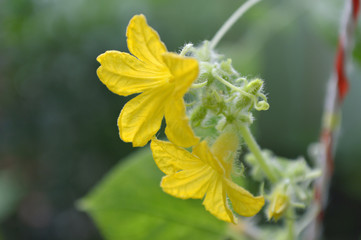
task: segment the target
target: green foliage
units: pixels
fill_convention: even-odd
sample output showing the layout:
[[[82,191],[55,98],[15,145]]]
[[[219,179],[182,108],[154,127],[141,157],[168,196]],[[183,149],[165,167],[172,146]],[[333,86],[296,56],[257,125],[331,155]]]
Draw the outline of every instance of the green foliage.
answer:
[[[164,193],[159,186],[162,174],[157,168],[152,158],[151,152],[147,149],[136,152],[116,166],[94,190],[86,197],[80,201],[78,206],[89,213],[93,218],[106,239],[114,240],[123,239],[130,239],[134,240],[141,239],[173,239],[221,239],[225,234],[226,224],[218,220],[205,210],[199,200],[183,200],[172,197]]]
[[[13,211],[23,194],[23,192],[21,188],[15,178],[13,172],[3,171],[1,172],[0,173],[0,197],[1,195],[0,202],[0,221],[2,221]],[[0,235],[0,240],[3,238]]]

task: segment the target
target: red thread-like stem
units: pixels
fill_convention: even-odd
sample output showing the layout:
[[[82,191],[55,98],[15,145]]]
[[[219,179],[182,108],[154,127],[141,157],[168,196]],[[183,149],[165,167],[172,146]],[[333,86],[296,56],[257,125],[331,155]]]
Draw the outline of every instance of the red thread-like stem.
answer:
[[[320,238],[323,219],[324,217],[324,210],[327,204],[328,192],[329,183],[333,173],[334,165],[334,161],[335,143],[338,137],[337,133],[339,126],[335,125],[340,123],[336,120],[340,113],[342,104],[349,90],[349,85],[346,72],[346,62],[350,56],[353,46],[354,31],[356,26],[360,10],[360,0],[350,0],[345,2],[345,10],[340,28],[339,42],[335,58],[335,69],[329,80],[329,87],[325,99],[324,120],[327,119],[323,124],[320,138],[320,153],[318,157],[317,165],[323,172],[323,176],[317,180],[315,184],[314,201],[314,205],[318,207],[318,211],[316,219],[311,223],[305,235],[307,239],[315,240]]]

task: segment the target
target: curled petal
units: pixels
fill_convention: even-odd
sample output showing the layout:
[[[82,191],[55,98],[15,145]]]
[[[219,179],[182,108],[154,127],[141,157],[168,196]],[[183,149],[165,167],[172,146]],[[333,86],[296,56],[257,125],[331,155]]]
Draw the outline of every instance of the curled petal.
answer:
[[[232,204],[234,211],[243,216],[249,217],[254,215],[258,213],[263,206],[264,204],[264,200],[263,196],[254,197],[253,195],[246,190],[234,183],[228,179],[224,179],[224,185],[228,196]]]
[[[166,107],[165,112],[165,117],[167,125],[165,131],[166,134],[169,140],[179,146],[185,147],[189,147],[193,146],[198,143],[199,139],[200,138],[196,137],[189,123],[188,117],[186,115],[186,110],[184,102],[182,98],[177,99],[172,100],[174,101],[169,101]]]
[[[214,155],[215,156],[219,159],[225,159],[225,160],[233,155],[237,152],[239,145],[239,139],[237,134],[237,130],[233,129],[228,129],[230,130],[226,131],[219,136],[214,143],[211,148]]]
[[[173,174],[182,169],[192,169],[201,167],[205,164],[202,161],[190,153],[186,150],[175,145],[169,142],[161,141],[154,138],[151,143],[151,148],[153,155],[154,160],[161,171],[168,175]]]
[[[186,93],[191,85],[196,79],[199,73],[199,66],[197,60],[192,58],[187,57],[183,57],[179,55],[172,53],[167,52],[163,54],[163,59],[166,65],[169,69],[174,78],[175,86],[176,84],[175,92],[176,96],[181,97]]]
[[[203,202],[203,204],[207,210],[217,217],[218,218],[224,221],[229,222],[236,223],[236,219],[233,214],[229,207],[227,202],[226,195],[222,182],[222,177],[216,174],[214,174],[207,191],[206,196]]]
[[[118,124],[120,137],[126,142],[132,142],[134,147],[143,146],[152,138],[159,129],[161,125],[162,120],[164,113],[164,104],[166,100],[169,96],[171,92],[166,88],[163,87],[141,93],[141,94],[131,100],[124,106],[118,119]]]
[[[216,159],[222,160],[222,164],[224,168],[226,177],[230,178],[232,170],[233,160],[237,154],[238,147],[239,145],[239,141],[237,133],[236,134],[237,130],[233,129],[228,129],[228,130],[221,134],[214,143],[211,148],[212,152]]]
[[[161,41],[159,36],[157,32],[148,25],[146,19],[144,15],[135,15],[130,21],[127,30],[127,42],[129,51],[135,56],[142,61],[147,64],[157,66],[162,66],[164,65],[162,57],[162,54],[166,52],[167,50],[165,46]]]
[[[113,92],[119,95],[127,96],[128,95],[142,92],[148,89],[160,86],[167,82],[172,77],[166,68],[149,68],[149,66],[129,54],[116,51],[108,51],[98,56],[97,61],[102,65],[97,69],[97,74],[100,80]]]

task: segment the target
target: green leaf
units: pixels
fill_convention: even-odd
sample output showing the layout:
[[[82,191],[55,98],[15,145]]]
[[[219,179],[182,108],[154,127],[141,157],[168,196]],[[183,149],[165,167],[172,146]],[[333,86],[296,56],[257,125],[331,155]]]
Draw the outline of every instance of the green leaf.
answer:
[[[224,239],[227,224],[217,219],[205,210],[200,200],[183,200],[175,198],[164,193],[160,187],[160,181],[163,174],[158,170],[152,158],[151,151],[148,149],[139,151],[129,157],[116,166],[100,183],[90,194],[78,202],[78,207],[91,215],[105,238],[110,240],[129,239],[135,240],[140,239],[164,240],[165,239],[205,239],[209,240],[216,239]]]

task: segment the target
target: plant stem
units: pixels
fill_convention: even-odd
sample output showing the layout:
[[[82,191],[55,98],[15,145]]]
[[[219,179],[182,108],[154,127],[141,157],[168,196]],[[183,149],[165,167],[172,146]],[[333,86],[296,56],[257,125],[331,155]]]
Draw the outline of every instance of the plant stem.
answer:
[[[269,180],[273,183],[277,182],[277,177],[274,173],[270,168],[262,154],[261,150],[254,138],[248,126],[241,125],[239,129],[250,151],[253,153],[257,160],[261,168]]]
[[[290,240],[294,240],[295,238],[295,220],[294,211],[292,207],[288,207],[290,208],[287,211],[286,219],[287,229],[287,239]]]
[[[209,82],[207,81],[200,83],[195,83],[191,85],[191,88],[194,89],[202,88],[204,86]]]
[[[241,5],[230,17],[222,26],[217,32],[210,42],[210,48],[213,49],[215,48],[218,43],[227,32],[240,17],[249,9],[258,2],[262,0],[248,0],[248,1]]]
[[[235,86],[221,77],[217,72],[218,71],[214,70],[213,69],[212,74],[218,81],[232,89],[234,91],[240,92],[242,94],[248,97],[254,101],[255,101],[255,97],[251,94]]]

